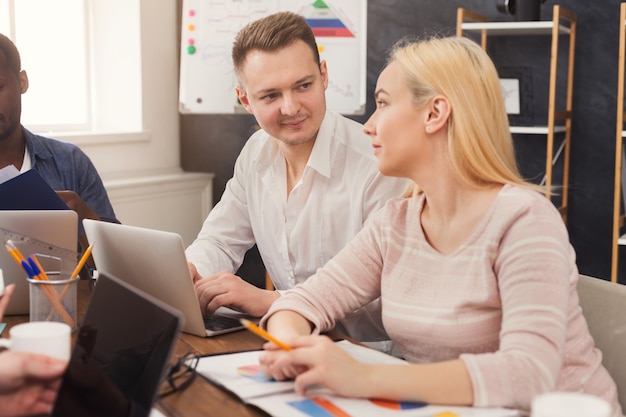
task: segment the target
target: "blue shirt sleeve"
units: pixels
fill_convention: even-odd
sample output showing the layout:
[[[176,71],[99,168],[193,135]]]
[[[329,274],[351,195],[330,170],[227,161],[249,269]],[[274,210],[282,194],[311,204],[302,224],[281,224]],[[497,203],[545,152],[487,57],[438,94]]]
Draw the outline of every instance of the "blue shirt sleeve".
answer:
[[[77,145],[33,134],[24,128],[24,133],[31,160],[32,168],[42,176],[54,190],[66,190],[73,191],[81,197],[96,213],[102,220],[111,222],[120,223],[117,219],[101,179],[94,165],[87,155]]]

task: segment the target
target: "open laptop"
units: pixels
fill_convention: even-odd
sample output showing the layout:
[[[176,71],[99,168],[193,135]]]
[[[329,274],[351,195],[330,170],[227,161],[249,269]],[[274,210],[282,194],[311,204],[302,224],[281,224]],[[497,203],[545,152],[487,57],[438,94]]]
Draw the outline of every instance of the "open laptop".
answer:
[[[92,255],[98,272],[116,276],[182,312],[187,320],[182,331],[200,336],[212,336],[242,329],[239,318],[253,319],[244,314],[225,308],[218,309],[217,313],[204,319],[189,270],[182,239],[177,233],[86,219],[82,221],[88,240],[93,246]]]
[[[79,416],[83,417],[118,416],[144,417],[149,415],[163,381],[169,369],[170,358],[177,342],[184,318],[179,311],[112,276],[100,274],[83,321],[76,336],[76,341],[69,364],[65,371],[52,413],[53,417]]]
[[[3,272],[5,285],[16,284],[16,289],[7,307],[5,314],[10,315],[20,315],[29,313],[29,289],[25,271],[17,264],[4,247],[7,239],[13,237],[13,233],[26,236],[75,252],[77,248],[78,234],[78,217],[75,211],[69,210],[0,210],[0,237],[2,244],[0,251],[0,268]],[[24,252],[24,256],[31,255]]]

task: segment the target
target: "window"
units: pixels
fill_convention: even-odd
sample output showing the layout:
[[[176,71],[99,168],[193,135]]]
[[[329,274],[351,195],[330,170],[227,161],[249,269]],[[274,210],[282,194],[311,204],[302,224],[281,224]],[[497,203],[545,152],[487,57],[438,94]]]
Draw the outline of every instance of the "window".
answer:
[[[0,0],[0,32],[12,38],[20,51],[23,68],[29,76],[29,90],[22,97],[22,123],[33,131],[49,134],[56,134],[65,132],[86,133],[132,132],[141,130],[141,67],[139,21],[139,0]]]
[[[69,131],[67,126],[59,125],[51,129],[37,128],[25,123],[26,127],[37,133],[78,144],[93,161],[104,180],[140,178],[167,173],[180,172],[180,136],[178,106],[178,77],[179,41],[177,23],[179,7],[175,1],[133,0],[82,0],[85,17],[85,45],[87,61],[87,91],[89,95],[90,124],[86,129]],[[15,31],[15,3],[29,3],[33,0],[0,0],[0,24]],[[24,97],[34,94],[34,75],[29,67],[31,87]],[[69,0],[42,0],[61,6]],[[24,103],[23,117],[34,111]],[[68,64],[58,61],[53,63],[45,62],[43,66]],[[54,106],[60,106],[61,97],[55,97]],[[32,36],[46,36],[42,29]],[[65,88],[73,88],[76,83],[72,80]]]

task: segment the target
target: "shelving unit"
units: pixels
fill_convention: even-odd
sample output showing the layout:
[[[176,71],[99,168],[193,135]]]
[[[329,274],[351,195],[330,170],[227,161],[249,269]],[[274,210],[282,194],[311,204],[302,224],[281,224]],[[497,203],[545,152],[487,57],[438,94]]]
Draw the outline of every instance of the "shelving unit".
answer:
[[[568,192],[572,111],[574,56],[575,52],[576,14],[558,5],[553,5],[553,19],[549,21],[505,22],[489,22],[485,16],[463,8],[458,8],[456,34],[461,37],[465,33],[480,33],[480,43],[483,49],[487,51],[487,40],[489,36],[519,36],[540,35],[551,36],[550,69],[548,100],[548,109],[547,126],[511,126],[511,133],[525,135],[547,135],[546,148],[545,175],[543,182],[549,189],[553,184],[553,169],[558,159],[563,156],[563,168],[562,183],[560,188],[561,198],[560,206],[557,207],[564,221],[567,221]],[[566,34],[569,38],[566,78],[566,100],[565,109],[557,109],[556,104],[557,77],[559,77],[558,64],[559,37]],[[555,138],[556,134],[564,136],[555,152]]]
[[[620,235],[622,229],[624,225],[625,217],[621,212],[622,202],[622,164],[624,155],[623,142],[626,132],[624,129],[624,92],[625,70],[626,32],[626,3],[621,3],[620,10],[620,19],[618,61],[617,109],[616,128],[616,140],[614,190],[613,224],[612,243],[612,254],[611,277],[611,282],[617,282],[618,278],[618,269],[619,245],[626,245],[626,235]]]

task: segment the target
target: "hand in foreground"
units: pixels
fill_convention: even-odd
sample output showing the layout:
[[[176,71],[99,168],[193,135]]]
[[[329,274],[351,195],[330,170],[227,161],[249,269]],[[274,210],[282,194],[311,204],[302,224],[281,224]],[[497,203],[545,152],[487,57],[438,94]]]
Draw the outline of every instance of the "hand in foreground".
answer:
[[[28,353],[8,350],[0,353],[0,416],[20,416],[46,414],[50,414],[56,397],[67,362],[50,357]]]
[[[277,292],[261,289],[249,283],[237,276],[224,271],[200,280],[194,280],[197,295],[204,314],[213,314],[217,308],[224,306],[253,316],[259,317],[265,314],[268,310],[272,302],[280,296]]]
[[[0,297],[0,320],[2,320],[3,316],[3,315],[10,300],[11,296],[14,291],[15,287],[15,284],[11,284],[7,286],[6,286],[4,290],[4,294]]]
[[[271,343],[264,344],[266,351],[260,357],[261,367],[266,376],[278,380],[291,379],[295,378],[295,389],[298,394],[305,395],[308,387],[315,385],[322,385],[337,394],[349,397],[363,397],[364,393],[359,382],[364,382],[368,371],[367,365],[357,361],[339,347],[329,338],[325,336],[300,336],[289,340],[285,339],[281,340],[293,348],[289,351],[282,350]]]
[[[100,220],[100,218],[90,206],[77,194],[73,191],[56,191],[57,195],[62,199],[69,208],[77,213],[80,219],[87,219]]]

